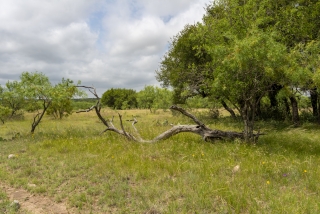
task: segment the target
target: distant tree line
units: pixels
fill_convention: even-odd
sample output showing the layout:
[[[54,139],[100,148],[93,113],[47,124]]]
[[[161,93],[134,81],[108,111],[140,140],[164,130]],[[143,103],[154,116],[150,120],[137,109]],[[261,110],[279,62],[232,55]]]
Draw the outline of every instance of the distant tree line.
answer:
[[[141,91],[137,92],[132,89],[116,88],[112,88],[103,93],[101,100],[102,104],[115,109],[135,109],[133,108],[149,109],[150,111],[154,111],[158,109],[168,109],[172,103],[172,92],[165,88],[161,88],[154,86],[145,86]]]

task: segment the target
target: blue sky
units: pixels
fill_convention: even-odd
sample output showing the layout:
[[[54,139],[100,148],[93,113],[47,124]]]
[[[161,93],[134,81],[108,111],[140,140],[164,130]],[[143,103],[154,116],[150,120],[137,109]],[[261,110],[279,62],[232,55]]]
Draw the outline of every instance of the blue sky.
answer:
[[[81,80],[82,84],[97,87],[99,95],[110,88],[130,88],[139,91],[146,85],[159,85],[155,78],[155,70],[159,68],[161,58],[167,50],[170,39],[180,31],[187,23],[191,24],[201,21],[205,6],[212,2],[207,0],[83,0],[57,0],[53,1],[43,0],[0,0],[0,84],[4,85],[8,80],[18,80],[21,73],[25,71],[33,72],[38,71],[47,75],[52,82],[59,82],[62,77],[71,79],[75,81]]]

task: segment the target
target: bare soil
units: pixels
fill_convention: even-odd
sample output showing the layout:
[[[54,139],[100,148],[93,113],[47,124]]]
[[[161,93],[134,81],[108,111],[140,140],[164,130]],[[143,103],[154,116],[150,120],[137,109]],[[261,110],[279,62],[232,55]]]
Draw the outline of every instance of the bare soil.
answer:
[[[51,199],[45,196],[37,195],[31,193],[25,190],[20,188],[18,189],[10,187],[0,182],[0,186],[10,199],[10,201],[18,200],[20,205],[20,209],[26,211],[27,213],[38,214],[64,214],[75,213],[71,211],[73,210],[67,209],[67,206],[63,203],[57,203],[55,202]]]

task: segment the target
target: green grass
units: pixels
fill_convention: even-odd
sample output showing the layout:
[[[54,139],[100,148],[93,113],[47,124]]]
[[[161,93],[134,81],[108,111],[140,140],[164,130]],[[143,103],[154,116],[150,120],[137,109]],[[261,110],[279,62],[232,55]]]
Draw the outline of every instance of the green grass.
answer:
[[[0,136],[6,139],[17,136],[13,141],[0,141],[0,179],[8,185],[24,188],[33,193],[49,196],[58,202],[65,202],[68,206],[77,208],[79,212],[106,213],[320,213],[319,181],[320,171],[319,167],[320,161],[320,141],[319,128],[314,125],[307,124],[295,129],[282,124],[264,123],[258,124],[267,135],[262,136],[257,145],[248,145],[240,141],[208,143],[203,141],[199,136],[187,133],[181,134],[155,144],[142,144],[130,142],[115,133],[99,134],[104,128],[93,113],[73,114],[68,118],[61,120],[45,119],[33,135],[28,134],[31,120],[26,115],[26,121],[10,122],[1,127]],[[170,112],[159,112],[152,114],[146,110],[120,111],[124,119],[129,119],[134,115],[139,120],[137,127],[144,138],[150,139],[167,129],[171,126],[157,126],[155,121],[168,119],[169,123],[193,124],[190,120],[183,117],[172,117]],[[211,121],[210,128],[241,131],[241,124],[225,119]],[[232,174],[232,168],[238,164],[240,165],[240,171]],[[117,113],[105,110],[105,114],[110,118]],[[14,159],[7,159],[8,154],[19,155]],[[8,205],[5,201],[0,206],[0,210]],[[29,187],[28,183],[36,184],[36,187]],[[130,124],[126,123],[127,130],[131,130]],[[114,124],[119,127],[116,117]]]

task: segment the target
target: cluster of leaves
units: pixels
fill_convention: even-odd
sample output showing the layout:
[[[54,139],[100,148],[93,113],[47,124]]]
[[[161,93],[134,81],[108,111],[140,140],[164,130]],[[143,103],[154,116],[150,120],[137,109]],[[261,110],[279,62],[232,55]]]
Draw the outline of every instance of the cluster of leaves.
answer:
[[[262,98],[269,99],[270,104],[266,109],[272,113],[268,115],[274,117],[283,103],[287,113],[291,113],[294,123],[299,124],[298,102],[297,97],[303,92],[313,92],[313,106],[314,116],[319,116],[319,106],[318,95],[320,66],[319,62],[320,52],[319,46],[320,26],[320,2],[315,0],[287,1],[259,0],[218,0],[208,6],[202,22],[192,25],[188,25],[177,35],[172,39],[171,46],[161,62],[161,66],[157,73],[157,79],[165,86],[171,86],[174,90],[174,102],[183,102],[189,97],[196,96],[209,97],[218,101],[232,114],[231,110],[226,104],[232,105],[242,117],[244,122],[244,129],[248,139],[252,138],[255,118],[262,116],[261,102]]]

